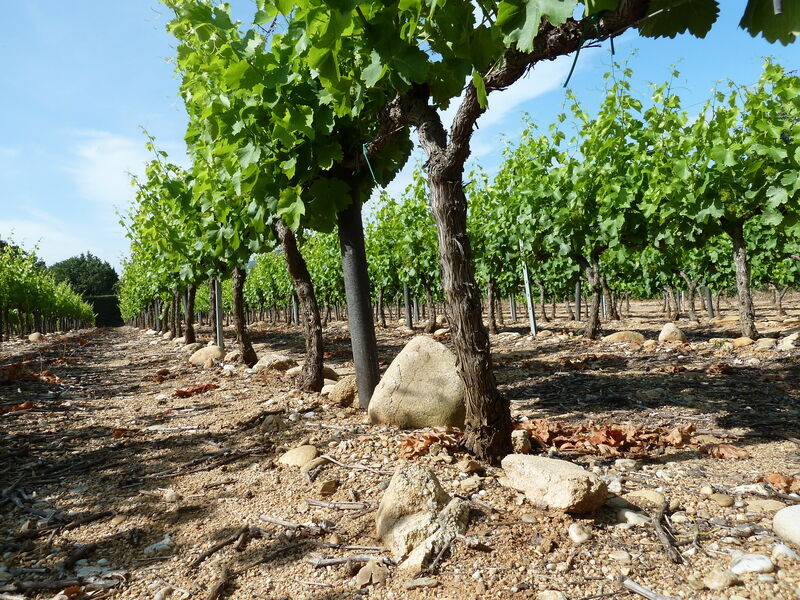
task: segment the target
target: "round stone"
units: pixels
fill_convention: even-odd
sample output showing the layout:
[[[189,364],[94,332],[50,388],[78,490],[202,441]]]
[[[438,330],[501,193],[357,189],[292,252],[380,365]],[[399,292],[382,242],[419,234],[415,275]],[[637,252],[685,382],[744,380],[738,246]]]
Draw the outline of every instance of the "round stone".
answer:
[[[714,569],[703,578],[703,583],[708,589],[718,591],[740,583],[740,580],[738,576],[729,570]]]
[[[721,507],[726,508],[732,506],[734,503],[734,499],[730,496],[726,494],[718,493],[714,493],[709,496],[709,499],[713,501]]]
[[[573,523],[569,526],[568,533],[571,540],[577,545],[583,544],[591,538],[591,530],[582,524],[580,523]]]
[[[773,529],[775,533],[785,541],[800,547],[800,505],[793,505],[780,510],[773,516]]]

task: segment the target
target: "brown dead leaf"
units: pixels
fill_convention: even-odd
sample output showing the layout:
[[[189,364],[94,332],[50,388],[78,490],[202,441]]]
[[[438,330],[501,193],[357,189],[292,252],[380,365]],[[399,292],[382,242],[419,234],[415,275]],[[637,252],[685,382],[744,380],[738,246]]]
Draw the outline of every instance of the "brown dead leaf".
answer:
[[[685,366],[679,365],[665,365],[667,366],[658,367],[653,369],[653,372],[668,373],[673,373],[671,374],[684,372],[687,370]]]
[[[386,582],[388,570],[385,566],[373,559],[366,563],[358,572],[356,576],[356,586],[361,589],[371,584],[382,584]]]
[[[714,363],[709,365],[705,370],[707,374],[727,375],[732,373],[733,371],[732,367],[725,363]]]
[[[23,373],[23,360],[18,362],[14,363],[7,368],[4,375],[0,381],[3,384],[10,383],[15,380],[21,377]]]
[[[590,366],[580,360],[576,361],[573,361],[569,359],[565,359],[561,361],[561,368],[564,370],[588,370]]]
[[[187,398],[197,394],[216,389],[220,388],[217,384],[205,383],[185,389],[176,389],[174,395],[180,398]]]
[[[760,380],[761,381],[769,382],[782,381],[785,379],[785,375],[780,373],[765,373],[761,375]]]
[[[664,442],[673,447],[682,447],[690,442],[692,435],[695,430],[694,424],[692,424],[683,427],[677,426],[670,431],[663,439]]]
[[[129,437],[133,437],[140,432],[137,430],[126,428],[118,427],[112,429],[111,433],[112,437],[116,438]]]
[[[800,479],[782,474],[778,472],[773,472],[764,479],[766,481],[778,490],[786,493],[791,492],[800,492]]]
[[[738,460],[750,458],[749,452],[745,449],[737,447],[731,444],[707,444],[700,447],[699,450],[701,453],[706,454],[712,458],[723,459],[736,459]]]
[[[30,401],[25,401],[25,402],[8,407],[4,407],[0,408],[0,414],[2,414],[27,410],[35,408],[36,405]]]
[[[679,426],[671,429],[664,427],[647,428],[630,423],[620,424],[598,424],[591,422],[574,425],[566,425],[560,422],[551,422],[544,419],[537,419],[532,421],[521,421],[516,424],[514,428],[526,430],[534,443],[546,448],[554,447],[558,450],[609,457],[613,456],[644,457],[649,455],[662,454],[665,447],[683,447],[690,443],[692,434],[695,430],[694,425]]]
[[[457,447],[464,432],[456,428],[448,427],[437,427],[430,431],[426,432],[409,434],[401,436],[397,448],[398,455],[405,459],[409,459],[426,454],[434,444],[438,444],[441,448],[448,448],[452,449]]]

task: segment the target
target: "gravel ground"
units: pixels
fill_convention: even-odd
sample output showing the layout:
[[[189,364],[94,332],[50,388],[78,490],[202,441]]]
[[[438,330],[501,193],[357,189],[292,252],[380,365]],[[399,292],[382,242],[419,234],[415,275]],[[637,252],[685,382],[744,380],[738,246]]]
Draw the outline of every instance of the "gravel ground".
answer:
[[[757,481],[774,471],[793,476],[800,470],[798,351],[758,351],[706,340],[736,335],[736,322],[677,323],[689,337],[687,344],[646,347],[585,341],[573,334],[581,324],[558,319],[539,324],[550,333],[533,340],[507,318],[505,333],[492,337],[498,379],[516,417],[576,423],[631,423],[650,427],[694,424],[696,444],[639,458],[632,466],[610,457],[551,452],[553,456],[573,460],[604,477],[612,490],[652,516],[657,509],[643,497],[664,498],[682,555],[680,565],[670,561],[650,522],[635,526],[618,522],[619,496],[588,518],[534,510],[521,494],[500,485],[501,469],[485,465],[478,475],[460,473],[461,451],[445,449],[413,459],[433,468],[447,492],[474,500],[467,542],[457,541],[429,576],[434,587],[405,589],[410,576],[390,566],[387,582],[358,589],[354,578],[363,561],[317,567],[315,559],[387,555],[374,535],[374,512],[394,468],[403,461],[397,454],[399,431],[365,422],[363,411],[329,404],[325,396],[297,392],[290,377],[277,373],[249,373],[243,366],[202,368],[187,364],[187,355],[171,342],[130,327],[48,336],[43,342],[13,341],[0,347],[0,380],[15,363],[28,374],[0,386],[0,591],[0,598],[206,598],[222,580],[219,598],[535,598],[579,600],[634,597],[616,581],[622,575],[660,594],[689,599],[786,599],[800,597],[800,559],[775,555],[773,573],[749,573],[723,591],[700,589],[703,578],[716,569],[727,570],[736,551],[772,556],[778,541],[770,528],[773,512],[794,502]],[[268,325],[254,328],[257,352],[279,351],[301,359],[303,342],[297,329]],[[664,320],[655,303],[634,303],[632,318],[606,323],[606,332],[634,329],[655,340]],[[785,335],[800,328],[800,297],[787,300],[788,316],[779,317],[763,301],[759,306],[759,329],[766,335]],[[345,323],[332,323],[326,330],[327,363],[342,375],[353,372]],[[284,451],[308,443],[337,461],[309,474],[276,462]],[[744,460],[718,460],[697,452],[698,443],[730,442],[751,454]],[[401,331],[379,330],[379,345],[384,368],[412,335]],[[575,521],[592,531],[589,540],[577,545],[567,533]],[[174,397],[175,390],[208,383],[219,387],[185,398]],[[263,430],[263,416],[279,412],[279,429]],[[229,542],[206,557],[200,555],[222,542]]]

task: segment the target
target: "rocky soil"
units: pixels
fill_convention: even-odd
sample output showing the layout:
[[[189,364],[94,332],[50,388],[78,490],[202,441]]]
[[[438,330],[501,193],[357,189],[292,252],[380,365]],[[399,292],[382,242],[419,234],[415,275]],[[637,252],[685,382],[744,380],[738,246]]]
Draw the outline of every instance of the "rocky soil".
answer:
[[[665,430],[693,425],[691,443],[628,456],[571,450],[558,440],[544,448],[533,442],[532,454],[574,462],[607,487],[608,499],[593,513],[579,514],[544,508],[514,486],[501,468],[474,462],[444,435],[428,430],[412,432],[367,423],[364,412],[342,404],[342,397],[297,392],[291,371],[255,370],[222,359],[194,366],[182,346],[135,328],[93,330],[8,342],[0,351],[0,457],[0,598],[232,599],[439,598],[535,598],[542,600],[621,598],[750,599],[800,598],[800,515],[787,511],[777,534],[772,520],[778,511],[800,503],[789,485],[800,470],[800,350],[785,340],[800,329],[800,296],[786,301],[788,316],[778,316],[766,302],[758,303],[759,331],[777,343],[739,341],[732,307],[723,319],[676,322],[687,341],[657,342],[665,320],[654,303],[635,303],[628,319],[604,323],[606,333],[636,331],[645,342],[586,341],[574,334],[581,324],[560,319],[542,322],[539,337],[531,340],[522,324],[509,323],[492,339],[498,380],[521,426],[542,419],[562,427],[621,425]],[[431,436],[424,453],[408,460],[434,474],[445,494],[437,496],[436,512],[448,502],[468,512],[466,529],[458,525],[419,571],[401,567],[387,540],[377,538],[376,517],[394,472],[407,462],[401,455],[408,434]],[[297,328],[266,325],[254,328],[257,351],[302,359],[302,340]],[[326,330],[326,362],[341,378],[353,373],[346,323],[332,323]],[[400,329],[378,332],[383,369],[414,335]],[[698,451],[705,444],[730,444],[748,458],[723,459]],[[525,432],[517,436],[518,448],[530,443]],[[774,472],[786,476],[783,487],[775,485]]]

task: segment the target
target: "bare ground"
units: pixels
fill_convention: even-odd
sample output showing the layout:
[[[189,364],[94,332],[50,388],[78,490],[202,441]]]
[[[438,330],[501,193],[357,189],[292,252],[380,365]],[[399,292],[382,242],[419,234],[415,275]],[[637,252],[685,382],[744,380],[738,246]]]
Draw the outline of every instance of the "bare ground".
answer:
[[[331,599],[364,596],[379,598],[535,598],[544,590],[560,590],[568,600],[633,597],[614,580],[622,574],[658,593],[686,598],[796,599],[800,576],[800,560],[779,556],[775,573],[743,575],[742,583],[721,591],[698,590],[696,582],[715,568],[727,569],[733,550],[770,555],[777,542],[770,521],[777,507],[800,501],[776,495],[769,486],[742,488],[775,471],[792,476],[799,471],[800,351],[757,351],[706,342],[709,338],[736,337],[736,322],[710,324],[704,317],[699,324],[679,323],[690,343],[649,348],[588,342],[572,334],[581,324],[558,319],[540,325],[550,337],[492,336],[498,380],[516,416],[579,423],[597,422],[669,427],[693,423],[704,442],[730,442],[749,451],[751,459],[718,461],[691,449],[675,449],[645,458],[637,471],[618,470],[612,457],[563,455],[621,485],[620,495],[647,488],[665,495],[684,557],[679,565],[669,561],[652,525],[632,527],[618,524],[613,505],[587,518],[534,510],[519,493],[499,485],[500,470],[488,466],[476,489],[466,489],[456,466],[460,452],[415,458],[434,469],[446,489],[475,501],[468,536],[478,536],[479,548],[456,542],[431,574],[437,587],[408,590],[402,585],[411,577],[390,567],[388,582],[357,589],[353,576],[363,563],[316,567],[313,560],[361,555],[386,556],[374,534],[374,511],[392,471],[401,461],[397,454],[398,430],[366,423],[362,411],[330,405],[322,395],[298,393],[287,376],[192,366],[172,343],[132,328],[84,331],[35,343],[14,341],[0,348],[0,379],[14,365],[13,379],[0,388],[0,597],[69,598],[215,598]],[[343,465],[327,464],[313,481],[297,468],[276,464],[281,452],[308,442]],[[632,318],[605,323],[606,332],[634,329],[655,340],[664,321],[655,303],[634,303]],[[256,329],[256,348],[302,356],[302,341],[298,329],[269,326]],[[785,335],[800,328],[800,297],[788,300],[788,320],[760,301],[759,328],[764,335]],[[352,372],[348,333],[341,322],[326,329],[327,363],[342,374]],[[411,336],[396,330],[378,331],[384,367]],[[592,539],[578,546],[570,540],[566,529],[577,520],[592,529]],[[284,412],[286,428],[265,432],[258,428],[264,413]],[[700,492],[705,485],[731,496],[736,503],[726,508]],[[174,391],[207,382],[220,387],[186,398],[175,397]],[[321,497],[318,483],[331,478],[341,482],[333,496]],[[315,506],[307,501],[350,502],[343,506]],[[200,561],[201,555],[222,541],[228,543]],[[758,491],[771,495],[773,505],[762,503]],[[146,550],[168,535],[172,543]],[[524,334],[521,322],[504,330]],[[728,365],[720,375],[708,366]]]

